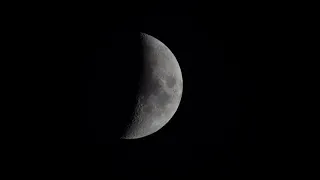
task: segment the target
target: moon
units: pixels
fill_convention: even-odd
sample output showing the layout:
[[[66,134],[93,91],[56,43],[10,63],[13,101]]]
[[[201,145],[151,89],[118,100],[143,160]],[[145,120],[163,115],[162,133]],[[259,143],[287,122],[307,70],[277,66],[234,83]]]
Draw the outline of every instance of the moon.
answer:
[[[144,137],[154,133],[161,129],[173,116],[177,110],[181,100],[183,88],[183,82],[181,70],[177,60],[173,54],[167,46],[157,39],[145,33],[140,33],[140,36],[142,45],[143,71],[141,74],[139,89],[136,106],[132,118],[125,131],[121,139],[135,139]]]

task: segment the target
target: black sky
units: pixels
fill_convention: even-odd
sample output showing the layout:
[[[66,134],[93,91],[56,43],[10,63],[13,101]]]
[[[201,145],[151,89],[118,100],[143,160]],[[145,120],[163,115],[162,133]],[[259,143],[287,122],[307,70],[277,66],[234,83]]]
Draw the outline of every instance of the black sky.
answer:
[[[65,46],[70,48],[67,53],[76,67],[80,64],[80,76],[76,73],[72,74],[74,82],[70,81],[69,86],[79,87],[74,89],[80,109],[74,111],[76,115],[65,118],[67,123],[74,126],[68,142],[72,144],[85,144],[74,154],[86,154],[76,161],[98,164],[108,172],[121,175],[139,174],[138,171],[147,176],[165,176],[170,175],[204,177],[225,177],[241,175],[251,175],[258,169],[255,165],[257,160],[255,151],[257,142],[256,131],[256,80],[253,74],[254,70],[253,62],[249,61],[247,55],[251,45],[243,41],[247,32],[247,26],[241,21],[235,24],[228,18],[219,4],[213,3],[212,7],[177,6],[180,8],[168,8],[164,5],[156,5],[133,8],[128,7],[123,9],[109,7],[104,11],[85,13],[81,16],[68,16],[64,22],[67,28],[64,33]],[[158,39],[171,49],[177,59],[181,68],[184,83],[182,99],[179,107],[173,118],[160,131],[145,138],[136,140],[119,140],[115,138],[118,132],[115,127],[121,126],[119,119],[125,119],[130,112],[135,93],[136,81],[139,75],[135,72],[140,68],[140,64],[136,63],[139,56],[139,45],[136,40],[138,32],[144,32]],[[103,128],[108,127],[108,132]]]

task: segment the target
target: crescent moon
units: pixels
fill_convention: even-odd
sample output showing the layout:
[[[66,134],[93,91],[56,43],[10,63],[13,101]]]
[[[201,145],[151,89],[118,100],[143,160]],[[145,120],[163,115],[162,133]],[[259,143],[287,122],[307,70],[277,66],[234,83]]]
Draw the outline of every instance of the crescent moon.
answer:
[[[142,44],[143,58],[143,70],[140,82],[140,88],[137,97],[137,102],[135,110],[132,117],[132,121],[128,125],[121,139],[135,139],[144,137],[154,133],[161,129],[173,116],[177,110],[182,96],[183,86],[183,82],[181,70],[177,60],[173,54],[167,46],[157,39],[145,33],[140,34]]]

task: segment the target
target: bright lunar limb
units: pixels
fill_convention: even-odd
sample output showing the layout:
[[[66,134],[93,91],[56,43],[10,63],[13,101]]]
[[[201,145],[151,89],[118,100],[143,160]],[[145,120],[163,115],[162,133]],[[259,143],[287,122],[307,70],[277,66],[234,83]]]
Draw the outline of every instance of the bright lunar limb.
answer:
[[[142,32],[141,34],[141,38],[143,50],[143,57],[144,71],[141,80],[140,90],[137,99],[137,105],[131,122],[127,127],[125,132],[122,137],[124,139],[135,139],[147,136],[161,129],[173,116],[177,110],[182,96],[183,84],[182,76],[180,67],[175,57],[168,47],[155,38]]]

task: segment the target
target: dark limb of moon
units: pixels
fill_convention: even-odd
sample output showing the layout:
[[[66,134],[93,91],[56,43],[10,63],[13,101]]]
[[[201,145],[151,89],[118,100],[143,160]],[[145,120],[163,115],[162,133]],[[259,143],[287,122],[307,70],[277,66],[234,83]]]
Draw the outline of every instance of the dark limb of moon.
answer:
[[[181,99],[182,91],[182,74],[178,63],[172,52],[161,42],[153,37],[141,32],[143,52],[143,71],[141,79],[140,91],[137,97],[137,105],[132,120],[128,125],[126,130],[122,138],[129,139],[141,138],[151,134],[159,130],[172,118],[178,107]]]

